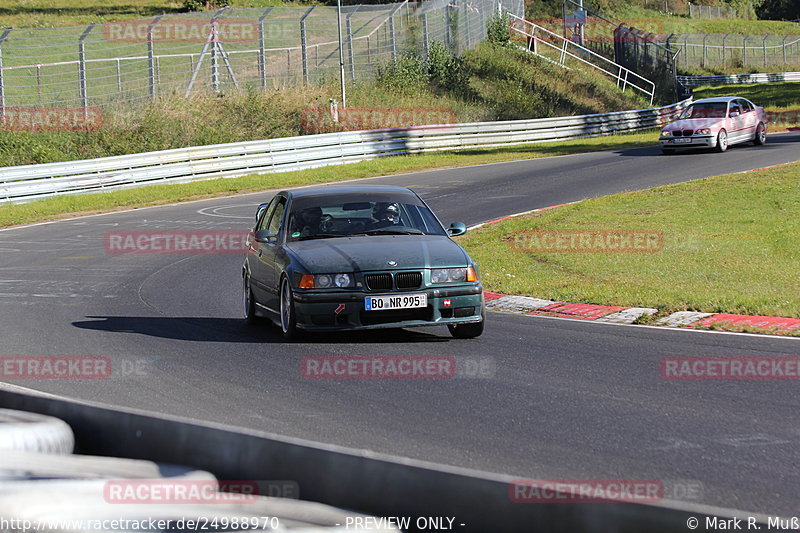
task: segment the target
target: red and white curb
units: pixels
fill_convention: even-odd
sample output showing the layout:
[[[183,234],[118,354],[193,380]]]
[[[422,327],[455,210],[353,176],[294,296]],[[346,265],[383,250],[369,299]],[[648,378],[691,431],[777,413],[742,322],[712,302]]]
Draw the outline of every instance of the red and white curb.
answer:
[[[511,295],[485,291],[484,295],[487,309],[512,313],[576,319],[605,323],[632,324],[645,315],[653,315],[658,312],[656,308],[630,307],[577,303],[561,302],[525,296]],[[677,328],[712,329],[727,331],[743,331],[784,335],[800,334],[800,319],[783,317],[742,315],[719,313],[705,313],[681,310],[659,320],[654,325]]]

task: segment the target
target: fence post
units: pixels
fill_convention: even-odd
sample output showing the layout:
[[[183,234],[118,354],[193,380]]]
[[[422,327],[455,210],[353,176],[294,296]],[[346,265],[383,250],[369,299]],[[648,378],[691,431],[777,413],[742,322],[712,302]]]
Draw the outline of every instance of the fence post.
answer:
[[[726,63],[726,39],[728,38],[729,34],[724,34],[722,40],[722,64],[723,68],[725,67]]]
[[[422,16],[423,43],[423,57],[426,58],[428,57],[429,45],[429,33],[427,17],[427,13],[423,13]]]
[[[470,9],[468,5],[466,0],[464,0],[462,4],[463,8],[463,13],[465,21],[465,43],[466,49],[471,49],[471,43],[470,34],[471,30],[470,21]]]
[[[444,44],[449,51],[451,49],[450,28],[450,15],[449,17],[450,10],[450,6],[449,1],[443,10],[444,16]],[[499,2],[498,7],[499,9]]]
[[[355,67],[354,60],[353,39],[351,18],[356,12],[360,8],[359,4],[354,10],[349,13],[346,18],[346,31],[347,35],[348,55],[350,66],[350,76],[352,81],[355,81]]]
[[[78,44],[79,60],[79,88],[80,96],[84,113],[84,118],[88,121],[88,98],[86,80],[85,49],[84,41],[95,25],[94,22],[87,27],[79,38]]]
[[[154,98],[155,96],[155,76],[154,53],[154,48],[152,36],[152,29],[159,21],[164,14],[155,17],[153,21],[148,25],[147,32],[148,62],[149,97]]]
[[[303,73],[304,83],[308,85],[309,79],[307,49],[307,41],[305,20],[315,8],[314,6],[310,7],[300,19],[301,41],[302,69]]]
[[[264,20],[270,13],[273,7],[268,7],[258,19],[259,25],[259,47],[258,66],[262,89],[266,89],[266,67],[265,48],[264,25]]]
[[[786,40],[790,36],[786,35],[788,36],[784,36],[782,43],[782,45],[783,63],[785,64],[787,63],[786,50]]]
[[[747,50],[746,45],[748,38],[747,34],[743,36],[742,51],[742,56],[743,66],[747,65],[747,61],[746,50]]]
[[[708,34],[706,33],[703,38],[702,62],[702,67],[704,68],[706,67],[707,57],[707,42]]]
[[[12,28],[7,28],[0,37],[0,119],[4,120],[6,115],[5,94],[4,80],[2,68],[2,45],[12,30]]]
[[[768,65],[767,64],[767,52],[766,41],[770,34],[766,34],[768,35],[765,35],[762,41],[763,54],[764,66]]]
[[[396,64],[397,54],[396,42],[395,21],[395,14],[393,10],[390,16],[389,21],[389,26],[391,46],[391,54],[392,62]]]

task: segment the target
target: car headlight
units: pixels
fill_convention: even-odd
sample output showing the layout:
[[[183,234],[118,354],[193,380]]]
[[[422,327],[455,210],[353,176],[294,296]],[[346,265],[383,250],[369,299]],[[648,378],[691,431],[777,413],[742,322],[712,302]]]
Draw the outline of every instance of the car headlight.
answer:
[[[668,137],[672,135],[670,130],[662,130],[661,135],[665,137]]]
[[[442,283],[449,283],[473,281],[477,281],[477,275],[473,267],[468,267],[464,268],[458,268],[436,269],[431,269],[431,282],[435,284]]]
[[[708,128],[704,128],[696,130],[695,134],[702,135],[710,134],[710,129]]]
[[[349,288],[354,286],[354,278],[353,274],[347,273],[337,273],[335,274],[323,274],[315,275],[307,274],[302,276],[299,287],[304,289],[323,288]]]

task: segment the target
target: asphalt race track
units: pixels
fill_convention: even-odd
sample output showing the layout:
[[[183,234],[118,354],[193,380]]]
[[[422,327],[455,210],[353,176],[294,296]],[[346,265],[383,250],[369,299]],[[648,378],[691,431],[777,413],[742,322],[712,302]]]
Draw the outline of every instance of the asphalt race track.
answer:
[[[311,337],[307,342],[285,343],[274,327],[247,328],[241,319],[241,255],[113,255],[104,252],[103,235],[110,230],[248,230],[257,204],[272,195],[261,193],[42,224],[0,232],[0,355],[107,355],[115,370],[112,378],[92,380],[6,380],[12,384],[75,398],[188,417],[431,461],[539,479],[659,479],[678,498],[742,510],[790,516],[800,513],[796,490],[800,483],[800,398],[795,381],[664,381],[659,374],[662,356],[800,356],[800,339],[621,326],[490,312],[485,335],[475,340],[453,340],[444,327]],[[378,178],[365,182],[404,185],[419,191],[446,224],[457,219],[470,225],[516,212],[618,192],[768,166],[800,159],[799,134],[772,135],[764,148],[734,147],[726,154],[702,153],[661,156],[657,146]],[[492,378],[439,380],[316,380],[302,377],[299,362],[304,355],[441,355],[490,359],[494,369]]]

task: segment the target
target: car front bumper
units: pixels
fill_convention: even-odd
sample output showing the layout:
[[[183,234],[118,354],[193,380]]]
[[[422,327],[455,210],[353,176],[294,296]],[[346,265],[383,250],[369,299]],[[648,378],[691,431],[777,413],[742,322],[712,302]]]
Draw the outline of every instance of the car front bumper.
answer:
[[[389,328],[461,324],[479,322],[483,319],[483,310],[484,304],[482,287],[479,283],[453,287],[429,288],[399,292],[330,291],[296,290],[293,294],[297,327],[306,330],[335,330]],[[427,307],[422,308],[382,311],[365,311],[365,297],[386,295],[399,296],[409,293],[417,294],[422,293],[427,294]]]
[[[696,135],[689,137],[660,137],[659,141],[663,149],[664,148],[676,149],[683,148],[714,148],[717,144],[717,140],[716,136],[708,135]],[[687,140],[688,138],[689,142],[683,142]]]

